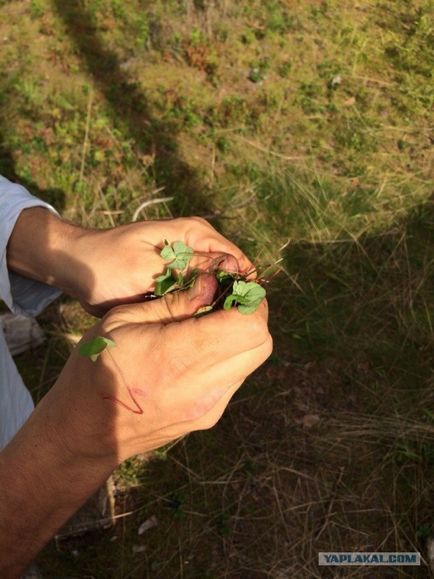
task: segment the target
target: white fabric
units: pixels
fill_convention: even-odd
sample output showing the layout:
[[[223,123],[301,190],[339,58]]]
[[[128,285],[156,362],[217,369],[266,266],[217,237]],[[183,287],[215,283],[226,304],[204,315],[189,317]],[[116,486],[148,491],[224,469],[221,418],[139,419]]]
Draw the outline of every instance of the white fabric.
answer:
[[[8,271],[6,257],[6,249],[8,241],[17,220],[22,210],[37,206],[42,206],[56,213],[52,207],[33,196],[24,188],[11,182],[0,176],[0,299],[4,301],[10,310],[16,313],[31,315],[37,315],[53,300],[60,295],[60,291],[44,284],[21,276]],[[34,408],[32,399],[19,374],[7,347],[2,331],[0,327],[0,449],[4,447],[26,420]]]
[[[34,407],[30,393],[25,387],[7,347],[2,330],[0,328],[0,450],[4,447],[20,428],[32,411]]]

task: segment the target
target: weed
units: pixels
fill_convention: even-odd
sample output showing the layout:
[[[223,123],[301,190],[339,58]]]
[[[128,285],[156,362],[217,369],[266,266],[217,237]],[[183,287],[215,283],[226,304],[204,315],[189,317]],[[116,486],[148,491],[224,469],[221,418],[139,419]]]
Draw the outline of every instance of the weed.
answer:
[[[290,32],[296,29],[299,24],[298,18],[288,10],[282,7],[279,2],[268,2],[266,5],[267,14],[265,24],[268,31],[280,35]]]
[[[289,77],[292,67],[292,65],[291,61],[285,61],[280,64],[278,68],[278,72],[281,77],[285,79]]]
[[[268,58],[263,58],[258,61],[251,63],[251,66],[248,77],[251,82],[255,83],[259,83],[263,81],[269,68],[269,62]]]
[[[198,314],[207,313],[220,306],[227,310],[234,306],[243,314],[250,314],[255,312],[265,297],[266,291],[256,282],[246,282],[242,275],[219,270],[218,267],[221,260],[216,260],[207,271],[214,273],[220,288],[212,304],[200,309]],[[170,292],[188,289],[194,284],[201,270],[186,271],[195,252],[181,241],[176,241],[171,245],[166,239],[160,254],[164,260],[169,262],[166,266],[166,271],[156,279],[155,296],[162,296]]]
[[[32,19],[36,19],[41,17],[43,16],[45,11],[44,2],[43,0],[32,0],[30,6],[30,12]]]
[[[178,491],[173,491],[169,496],[167,502],[168,507],[172,512],[173,516],[177,519],[185,519],[184,505],[185,501],[184,494]]]

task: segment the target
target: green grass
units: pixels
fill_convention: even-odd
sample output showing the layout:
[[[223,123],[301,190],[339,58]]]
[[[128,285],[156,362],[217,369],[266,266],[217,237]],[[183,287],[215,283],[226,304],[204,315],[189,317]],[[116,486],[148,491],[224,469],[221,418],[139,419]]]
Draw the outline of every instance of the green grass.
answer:
[[[69,218],[89,226],[106,227],[128,222],[142,201],[165,194],[175,198],[168,204],[152,206],[141,215],[149,219],[191,214],[203,215],[248,252],[261,271],[281,258],[283,273],[270,284],[271,321],[276,350],[269,362],[246,383],[215,430],[192,435],[148,464],[130,461],[118,472],[120,509],[135,511],[109,532],[77,543],[78,556],[49,544],[39,559],[47,577],[91,575],[100,578],[206,578],[367,577],[363,570],[321,573],[316,564],[318,550],[420,550],[425,558],[426,541],[434,534],[432,511],[433,492],[434,398],[432,386],[434,319],[434,225],[432,201],[432,133],[434,94],[434,5],[433,0],[352,2],[314,1],[292,4],[277,0],[239,2],[104,0],[68,3],[52,0],[0,2],[0,173],[15,178],[52,203]],[[63,334],[79,334],[91,323],[74,302],[65,301],[60,314],[53,306],[42,319],[51,336],[45,348],[17,360],[37,400],[54,380],[69,351]],[[385,572],[382,577],[427,577],[431,571],[426,566]],[[153,514],[160,524],[138,537],[139,524]],[[132,552],[136,545],[146,545],[145,552]]]

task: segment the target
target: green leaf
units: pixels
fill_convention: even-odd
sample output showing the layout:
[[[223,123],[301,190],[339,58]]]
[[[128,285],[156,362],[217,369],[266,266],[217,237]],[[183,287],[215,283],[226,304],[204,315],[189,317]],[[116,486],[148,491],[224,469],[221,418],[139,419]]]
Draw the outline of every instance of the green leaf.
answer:
[[[89,357],[94,363],[97,360],[100,354],[107,348],[116,346],[115,342],[111,339],[99,336],[91,340],[80,345],[79,349],[79,353],[83,356]]]
[[[244,296],[247,291],[247,283],[242,281],[234,281],[233,288],[233,294],[238,296],[240,297]]]
[[[159,296],[163,296],[172,289],[174,289],[178,282],[176,278],[174,277],[173,272],[168,268],[165,273],[156,278],[155,290],[154,291],[155,295]]]
[[[171,246],[164,246],[160,253],[160,255],[164,260],[169,261],[167,260],[172,260],[176,258],[175,252],[173,250]]]
[[[182,241],[175,241],[171,246],[167,244],[165,239],[165,245],[161,251],[160,256],[167,261],[171,261],[167,266],[168,269],[178,269],[183,270],[187,267],[190,260],[193,254],[193,250],[189,247]]]
[[[250,314],[255,312],[259,306],[260,305],[260,301],[259,303],[257,303],[249,305],[241,305],[243,304],[238,305],[238,311],[243,314]]]
[[[181,255],[179,254],[190,255],[190,257],[193,253],[193,250],[184,243],[185,242],[179,241],[175,241],[172,246],[174,251],[177,256]]]
[[[242,297],[249,303],[256,301],[261,301],[266,297],[266,292],[264,288],[255,282],[235,281],[233,288],[233,294],[237,296]]]
[[[226,310],[228,310],[234,305],[232,304],[237,303],[238,311],[243,314],[250,314],[255,312],[266,295],[266,292],[264,288],[255,282],[235,281],[234,282],[231,295],[227,296],[222,307]]]
[[[197,279],[200,274],[201,273],[199,269],[195,268],[189,272],[188,278],[184,279],[183,289],[190,289],[195,283]]]
[[[237,300],[236,298],[237,297],[232,294],[226,297],[223,305],[223,309],[225,310],[229,310]]]
[[[181,258],[175,258],[172,262],[167,265],[167,269],[177,269],[182,270],[186,268],[188,262]]]

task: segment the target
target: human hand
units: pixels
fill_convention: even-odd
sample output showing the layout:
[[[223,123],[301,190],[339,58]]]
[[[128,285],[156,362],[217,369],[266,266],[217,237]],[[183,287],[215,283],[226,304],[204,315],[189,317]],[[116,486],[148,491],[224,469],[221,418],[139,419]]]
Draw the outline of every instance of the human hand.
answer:
[[[152,291],[155,286],[155,278],[163,272],[166,262],[159,256],[165,238],[171,242],[180,240],[193,249],[195,253],[190,265],[204,270],[215,269],[217,265],[226,270],[244,273],[250,272],[254,269],[252,264],[239,248],[219,234],[211,225],[202,218],[193,217],[156,221],[134,223],[107,230],[91,230],[82,232],[73,247],[78,258],[84,255],[88,275],[76,275],[72,269],[70,285],[75,286],[72,291],[90,313],[101,315],[110,308],[121,303],[141,302],[144,294]]]
[[[194,287],[187,291],[177,292],[149,302],[119,306],[113,309],[84,336],[83,341],[87,341],[98,335],[109,337],[116,343],[115,347],[105,350],[95,363],[81,356],[77,349],[73,352],[55,385],[38,406],[35,412],[46,412],[49,407],[50,423],[71,453],[90,459],[111,457],[116,464],[135,454],[149,451],[192,431],[211,428],[222,415],[230,399],[248,375],[267,359],[272,349],[272,340],[267,327],[268,310],[265,300],[253,315],[242,315],[236,309],[214,312],[204,317],[191,317],[199,308],[212,302],[217,283],[211,274],[199,275]]]
[[[195,251],[190,267],[213,271],[217,266],[228,271],[245,273],[254,271],[253,265],[237,247],[221,235],[205,220],[195,217],[134,223],[107,230],[87,230],[64,221],[44,208],[34,207],[22,211],[11,235],[7,250],[8,267],[19,274],[57,287],[67,294],[80,300],[83,306],[92,313],[101,316],[114,305],[142,301],[144,295],[154,289],[155,279],[165,268],[165,262],[159,255],[165,239],[171,242],[181,240]]]

